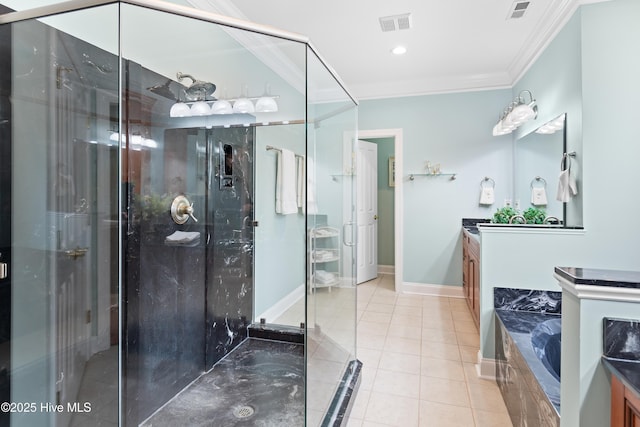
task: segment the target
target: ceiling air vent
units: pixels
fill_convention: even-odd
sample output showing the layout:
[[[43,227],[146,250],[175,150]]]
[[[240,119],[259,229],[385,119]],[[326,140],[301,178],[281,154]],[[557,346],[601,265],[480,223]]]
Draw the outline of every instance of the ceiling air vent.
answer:
[[[392,31],[410,29],[411,27],[411,20],[410,13],[406,13],[404,14],[381,17],[379,19],[381,28],[383,32],[387,32]]]
[[[515,1],[513,4],[507,17],[507,19],[515,19],[523,17],[530,3],[530,1]]]

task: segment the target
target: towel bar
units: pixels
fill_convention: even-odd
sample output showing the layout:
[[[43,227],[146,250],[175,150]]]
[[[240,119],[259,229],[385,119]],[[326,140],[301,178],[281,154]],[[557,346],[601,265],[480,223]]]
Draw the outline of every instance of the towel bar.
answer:
[[[266,147],[267,152],[268,151],[274,151],[281,152],[283,151],[279,148],[268,145]],[[297,154],[294,155],[299,158],[303,158],[303,160],[305,156]]]

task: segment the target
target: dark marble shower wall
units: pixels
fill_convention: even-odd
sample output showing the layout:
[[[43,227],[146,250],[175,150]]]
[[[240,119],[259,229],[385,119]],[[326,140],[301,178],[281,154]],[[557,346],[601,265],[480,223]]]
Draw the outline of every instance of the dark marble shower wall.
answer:
[[[225,178],[223,163],[218,156],[214,156],[213,186],[209,190],[209,195],[206,208],[207,220],[211,230],[211,241],[208,246],[206,284],[207,282],[206,357],[207,370],[247,337],[247,330],[253,315],[253,272],[254,236],[252,223],[254,210],[253,201],[253,162],[255,127],[248,128],[219,128],[208,131],[209,146],[212,151],[217,149],[222,156],[227,145],[227,156],[232,155],[232,176]]]
[[[125,326],[125,414],[127,425],[138,425],[200,375],[211,367],[246,338],[253,307],[253,151],[254,128],[208,129],[169,129],[168,113],[171,102],[150,95],[146,89],[160,82],[158,76],[134,63],[127,62],[127,100],[125,121],[129,124],[146,123],[152,134],[163,134],[162,153],[130,151],[127,157],[125,193],[127,223],[125,227],[125,289],[126,301]],[[192,202],[197,223],[190,219],[183,225],[176,224],[168,214],[171,200],[182,193]],[[167,244],[164,239],[176,231],[200,232],[199,240],[183,245]],[[224,153],[224,144],[231,155],[231,176],[220,186],[220,172],[223,167],[219,153]],[[206,150],[205,160],[193,165],[195,141]]]

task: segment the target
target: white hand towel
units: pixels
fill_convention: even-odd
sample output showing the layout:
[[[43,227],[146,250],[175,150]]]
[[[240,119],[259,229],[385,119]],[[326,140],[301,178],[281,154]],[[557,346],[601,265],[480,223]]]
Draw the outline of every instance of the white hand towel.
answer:
[[[295,153],[289,150],[283,149],[278,154],[277,160],[276,187],[276,212],[283,215],[297,213],[296,188],[296,172]]]
[[[492,205],[495,201],[495,197],[494,188],[492,187],[481,187],[481,192],[479,204],[482,205]]]
[[[559,176],[558,187],[556,199],[561,202],[568,202],[571,198],[571,194],[569,184],[569,169],[561,171]]]
[[[531,204],[535,206],[543,206],[547,205],[547,200],[546,189],[543,187],[534,187],[533,189],[532,187],[531,198]]]

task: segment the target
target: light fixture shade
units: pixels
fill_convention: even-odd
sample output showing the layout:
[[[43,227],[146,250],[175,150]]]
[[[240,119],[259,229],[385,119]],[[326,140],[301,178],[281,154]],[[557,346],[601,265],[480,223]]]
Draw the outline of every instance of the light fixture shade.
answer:
[[[191,114],[194,116],[204,116],[212,114],[211,109],[207,103],[203,101],[196,101],[191,107]]]
[[[263,96],[257,100],[255,107],[255,112],[278,112],[278,106],[274,98],[267,96]]]
[[[233,113],[233,108],[230,102],[226,100],[216,100],[211,107],[211,113],[214,114],[229,114]]]
[[[515,123],[523,123],[534,118],[537,115],[534,109],[535,103],[531,103],[529,104],[519,104],[511,111],[510,116],[512,116],[512,121]]]
[[[247,98],[239,98],[234,102],[233,107],[233,112],[236,113],[253,113],[255,112],[255,108],[252,102]]]
[[[170,117],[188,117],[192,115],[191,110],[187,104],[183,102],[177,102],[171,107],[170,112]]]

